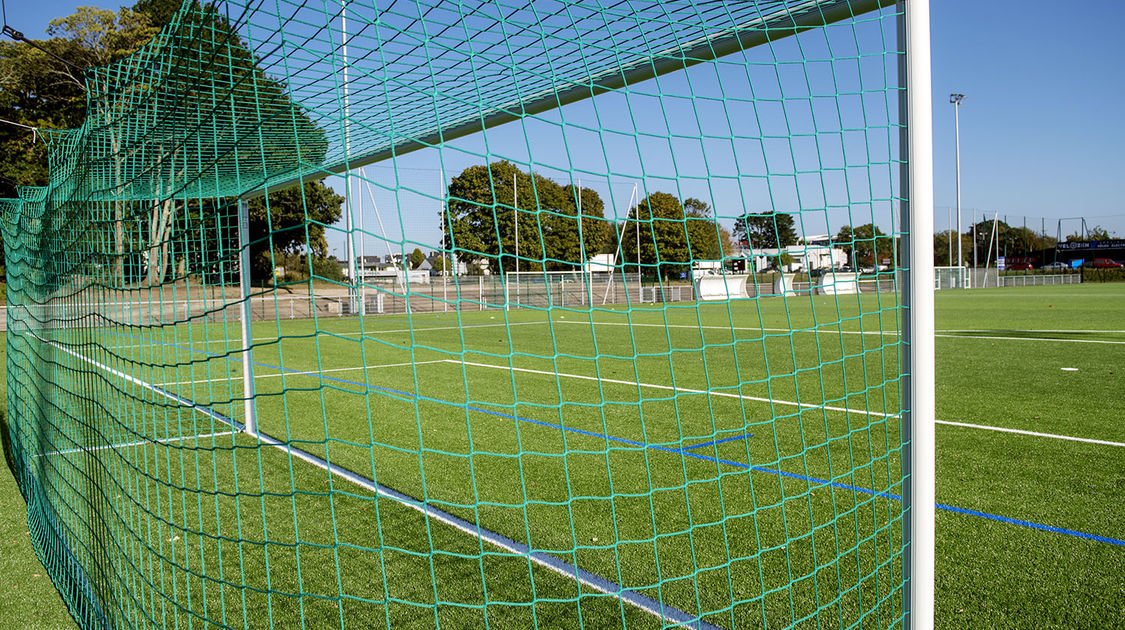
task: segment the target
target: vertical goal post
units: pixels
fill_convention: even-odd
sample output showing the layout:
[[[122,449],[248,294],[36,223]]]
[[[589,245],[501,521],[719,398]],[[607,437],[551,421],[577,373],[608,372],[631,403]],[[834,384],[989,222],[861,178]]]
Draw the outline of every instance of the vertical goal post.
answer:
[[[560,3],[547,0],[281,3],[186,1],[153,39],[121,61],[88,74],[88,117],[82,127],[50,136],[50,184],[1,201],[8,280],[8,427],[34,545],[82,627],[314,627],[433,626],[738,627],[823,625],[932,628],[934,622],[935,392],[932,128],[928,0],[758,0],[743,2]],[[857,269],[828,291],[809,268],[797,289],[763,295],[749,259],[775,260],[796,245],[844,250]],[[392,270],[367,270],[367,239],[404,260]],[[414,248],[441,262],[440,274],[407,269]]]

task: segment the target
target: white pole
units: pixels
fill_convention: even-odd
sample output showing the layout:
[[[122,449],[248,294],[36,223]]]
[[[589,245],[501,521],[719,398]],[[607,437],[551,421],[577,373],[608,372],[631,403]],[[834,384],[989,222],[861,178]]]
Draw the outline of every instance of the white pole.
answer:
[[[964,97],[963,93],[952,96],[955,114],[955,182],[956,204],[957,228],[958,234],[961,226],[961,198],[960,175],[959,122],[959,107]],[[961,248],[960,239],[958,235],[958,265],[961,266]]]
[[[248,200],[240,199],[238,203],[238,217],[240,261],[240,280],[241,320],[240,324],[244,407],[244,431],[250,435],[257,437],[256,409],[255,404],[256,400],[252,351],[250,281],[249,221],[248,212]]]
[[[625,229],[627,228],[627,221],[622,224],[622,229],[618,239],[618,244],[614,256],[613,264],[615,268],[617,261],[622,261],[623,281],[624,281],[625,266],[624,262],[621,258],[622,247]],[[611,270],[602,304],[606,305],[610,291],[613,284],[613,271]],[[637,190],[636,183],[632,190],[628,207],[632,207],[633,202],[635,198]],[[616,221],[618,215],[615,207],[614,212]]]
[[[973,218],[973,222],[971,231],[973,247],[973,276],[970,282],[970,288],[972,288],[972,284],[975,279],[975,272],[978,265],[977,247],[976,210],[973,210],[972,214]]]
[[[372,204],[374,213],[389,256],[390,256],[393,266],[393,260],[394,252],[392,248],[379,211],[373,193],[370,181],[366,179],[365,171],[361,167],[360,174],[364,178],[369,200]],[[405,279],[404,275],[399,277],[399,284],[404,296],[406,292]],[[361,224],[361,231],[363,229]]]
[[[989,243],[988,253],[986,256],[985,276],[981,286],[984,287],[987,283],[988,271],[991,265],[990,260],[992,256],[994,238],[996,241],[997,246],[996,248],[997,256],[999,256],[998,230],[998,212],[995,212],[994,224]],[[999,285],[999,277],[997,274],[997,288]]]
[[[366,286],[362,275],[363,265],[366,260],[365,247],[365,234],[362,203],[362,192],[357,200],[359,209],[358,219],[359,239],[359,262],[357,266],[359,276],[356,276],[360,283],[359,288],[359,313],[361,317],[366,315]],[[370,186],[366,179],[366,175],[361,167],[360,176],[366,184]]]
[[[903,506],[906,517],[905,592],[908,628],[929,630],[934,622],[935,512],[935,381],[932,120],[929,0],[898,0],[900,45],[905,47],[905,58],[900,58],[900,77],[905,79],[905,93],[900,96],[900,111],[905,114],[906,129],[902,138],[906,145],[907,164],[904,169],[903,203],[900,208],[908,239],[909,272],[906,277],[902,318],[904,381],[902,387],[904,398],[902,425],[904,453],[903,460],[904,474],[908,475],[904,489]]]
[[[592,309],[593,305],[592,278],[592,271],[586,256],[585,248],[583,239],[582,212],[581,194],[582,190],[580,177],[577,181],[577,189],[576,193],[577,203],[578,232],[579,246],[579,258],[582,259],[583,277],[586,287],[586,305]]]
[[[350,169],[344,172],[345,182],[345,202],[347,209],[345,216],[346,244],[346,255],[349,261],[349,307],[355,307],[357,283],[359,283],[357,262],[355,258],[355,249],[353,239],[353,213]],[[349,63],[347,46],[348,38],[346,23],[346,12],[347,0],[341,0],[341,21],[343,66],[342,70],[344,117],[344,131],[345,159],[350,158],[350,138],[349,80],[348,75]]]
[[[516,304],[519,305],[520,298],[519,285],[519,242],[518,219],[517,177],[516,173],[513,173],[513,209],[514,219],[515,241],[515,271],[516,293]]]
[[[638,302],[643,304],[643,287],[641,269],[641,259],[640,244],[639,227],[640,223],[639,214],[639,200],[634,211],[635,215],[636,247],[637,271],[638,277],[637,281],[638,293]]]

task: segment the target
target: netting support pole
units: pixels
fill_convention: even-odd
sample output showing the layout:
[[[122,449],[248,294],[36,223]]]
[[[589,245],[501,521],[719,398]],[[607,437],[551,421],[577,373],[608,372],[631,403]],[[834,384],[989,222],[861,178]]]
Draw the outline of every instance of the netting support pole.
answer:
[[[255,386],[253,368],[251,324],[250,273],[249,226],[249,215],[248,200],[239,198],[238,207],[238,230],[240,261],[240,295],[242,310],[240,317],[243,391],[244,399],[244,431],[250,435],[257,436],[257,428],[255,402]]]
[[[906,88],[900,92],[900,156],[907,158],[900,170],[900,224],[905,235],[904,254],[909,265],[902,288],[902,409],[904,549],[906,628],[930,630],[934,624],[935,508],[935,383],[932,122],[929,0],[899,0],[898,34],[900,50],[904,51],[899,60],[900,85]]]

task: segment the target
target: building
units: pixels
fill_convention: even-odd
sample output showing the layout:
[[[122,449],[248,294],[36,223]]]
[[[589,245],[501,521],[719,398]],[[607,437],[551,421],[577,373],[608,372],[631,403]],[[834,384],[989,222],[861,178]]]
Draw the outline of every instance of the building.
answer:
[[[779,259],[783,254],[788,256],[790,260],[784,271],[791,272],[805,272],[822,269],[837,269],[850,265],[846,250],[833,246],[829,235],[814,235],[799,239],[798,244],[780,248],[766,248],[743,251],[743,256],[751,261],[754,270],[760,271],[781,266]]]

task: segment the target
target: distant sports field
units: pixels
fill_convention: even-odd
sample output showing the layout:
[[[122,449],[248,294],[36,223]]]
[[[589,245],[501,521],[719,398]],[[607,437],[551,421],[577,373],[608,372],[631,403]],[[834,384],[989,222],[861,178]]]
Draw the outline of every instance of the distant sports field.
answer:
[[[901,614],[902,498],[897,307],[892,294],[693,303],[586,311],[492,311],[255,323],[253,328],[258,429],[293,448],[259,448],[257,440],[236,432],[243,417],[237,329],[218,323],[101,335],[103,347],[56,342],[74,389],[98,400],[104,423],[54,426],[49,448],[36,455],[98,472],[76,484],[96,484],[116,518],[106,533],[91,533],[90,554],[103,545],[131,559],[121,597],[146,598],[168,628],[208,621],[249,626],[302,618],[311,627],[389,622],[393,626],[522,626],[581,620],[595,628],[659,620],[636,605],[604,594],[604,581],[718,627],[882,625]],[[938,292],[938,620],[949,627],[1110,627],[1125,624],[1125,430],[1119,410],[1125,368],[1125,286],[1083,285]],[[151,412],[129,427],[114,421],[115,409],[146,401]],[[142,601],[118,601],[140,615]]]

